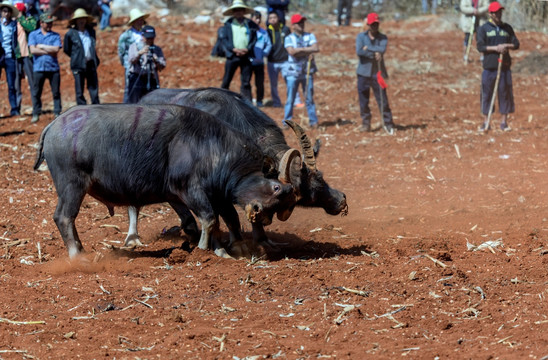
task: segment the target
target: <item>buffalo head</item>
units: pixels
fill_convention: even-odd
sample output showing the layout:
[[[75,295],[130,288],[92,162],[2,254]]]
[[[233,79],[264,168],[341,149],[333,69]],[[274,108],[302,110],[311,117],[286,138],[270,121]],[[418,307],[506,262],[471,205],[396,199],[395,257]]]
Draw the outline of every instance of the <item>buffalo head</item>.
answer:
[[[307,207],[322,207],[329,215],[347,214],[348,208],[346,197],[344,193],[330,187],[324,179],[322,174],[316,167],[316,158],[319,151],[319,141],[316,141],[314,148],[309,138],[301,127],[293,121],[286,121],[288,125],[292,128],[298,138],[302,154],[302,161],[298,152],[294,149],[288,150],[282,159],[287,157],[289,164],[281,162],[279,170],[281,182],[291,182],[297,198],[297,205]]]

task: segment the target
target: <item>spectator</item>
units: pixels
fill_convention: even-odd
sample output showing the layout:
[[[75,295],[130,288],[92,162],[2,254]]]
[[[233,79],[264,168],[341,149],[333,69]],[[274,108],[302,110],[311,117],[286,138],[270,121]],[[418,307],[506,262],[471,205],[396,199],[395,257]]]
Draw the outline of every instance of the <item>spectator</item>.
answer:
[[[490,3],[488,9],[490,20],[478,28],[477,39],[477,50],[484,54],[483,64],[481,100],[481,108],[484,115],[484,122],[479,131],[485,131],[489,129],[488,119],[488,115],[490,111],[492,97],[495,89],[498,95],[499,111],[502,116],[501,119],[500,129],[504,131],[510,130],[508,123],[508,114],[515,112],[511,69],[511,58],[508,50],[515,50],[519,49],[520,43],[516,36],[512,26],[502,21],[502,14],[504,9],[498,1]],[[500,54],[502,57],[501,69],[498,88],[494,89],[498,70]]]
[[[39,5],[39,0],[24,0],[24,3],[26,7],[27,11],[27,16],[32,16],[36,21],[38,23],[41,13],[41,11]]]
[[[288,10],[289,4],[290,4],[290,0],[266,0],[267,7],[268,13],[275,12],[278,14],[278,18],[280,23],[285,26],[285,15]],[[268,20],[267,18],[267,26],[269,25]]]
[[[254,49],[254,54],[252,62],[252,72],[255,76],[256,96],[256,101],[257,107],[263,107],[264,89],[264,58],[270,53],[272,46],[270,39],[266,30],[261,28],[260,25],[262,16],[259,11],[255,11],[251,18],[258,26],[257,39]]]
[[[482,24],[486,17],[489,4],[489,0],[460,0],[460,9],[461,13],[460,22],[460,27],[464,33],[464,60],[468,61],[467,55],[466,53],[469,41],[472,41],[471,36],[472,36],[471,31],[475,33],[481,20]]]
[[[85,105],[86,101],[84,94],[84,87],[86,83],[90,97],[91,104],[99,104],[99,98],[97,68],[99,64],[99,60],[96,53],[96,35],[93,26],[93,22],[94,18],[86,13],[85,9],[79,8],[74,13],[69,22],[70,29],[64,37],[63,52],[71,58],[70,65],[74,78],[76,102],[79,105]]]
[[[110,21],[112,13],[111,9],[110,8],[110,4],[112,0],[98,0],[98,4],[101,10],[100,29],[101,31],[105,31],[109,32],[113,30],[112,29],[110,25]]]
[[[135,42],[129,46],[129,66],[128,88],[128,103],[136,103],[146,94],[160,87],[158,72],[163,70],[167,64],[162,49],[154,44],[156,35],[155,30],[152,26],[146,25],[142,27],[142,34],[144,41]]]
[[[306,18],[299,14],[294,14],[291,18],[292,33],[285,38],[284,45],[289,55],[287,65],[284,70],[284,75],[287,85],[287,98],[285,106],[285,110],[283,126],[287,127],[286,120],[291,120],[293,115],[293,107],[298,87],[300,84],[306,97],[305,103],[308,114],[310,127],[315,128],[318,126],[318,119],[316,113],[316,107],[313,99],[314,87],[313,75],[316,71],[316,67],[313,54],[319,52],[319,47],[316,38],[313,33],[308,33],[304,31]]]
[[[12,116],[20,115],[20,108],[17,102],[16,77],[17,67],[16,50],[18,45],[17,36],[17,22],[12,20],[13,17],[19,17],[19,12],[17,8],[13,6],[9,0],[4,0],[0,5],[0,72],[3,67],[5,72],[8,86],[8,98],[11,109],[9,114]]]
[[[369,105],[370,90],[372,89],[383,118],[383,127],[391,136],[394,132],[394,127],[391,110],[388,103],[387,94],[386,89],[381,86],[383,76],[388,77],[384,63],[384,55],[388,41],[386,35],[379,32],[379,16],[375,13],[369,13],[364,22],[365,32],[359,33],[356,39],[356,53],[359,60],[357,70],[357,85],[360,107],[360,115],[362,119],[362,125],[359,131],[371,131],[371,113]]]
[[[19,16],[17,19],[18,24],[17,27],[17,35],[18,45],[16,57],[17,57],[15,86],[16,90],[17,104],[18,108],[21,109],[22,99],[22,79],[26,77],[29,87],[29,93],[32,93],[33,83],[33,65],[28,46],[28,35],[37,28],[37,22],[35,18],[27,13],[27,9],[25,3],[17,3],[16,6],[19,11]]]
[[[435,15],[436,13],[437,4],[438,0],[422,0],[422,10],[423,14],[426,14],[428,11],[429,6],[428,2],[431,1],[431,13]]]
[[[61,38],[59,34],[51,30],[54,19],[49,13],[43,13],[40,17],[40,28],[30,33],[28,41],[30,52],[33,56],[33,89],[32,94],[33,112],[32,123],[37,122],[42,111],[42,104],[41,97],[45,80],[49,80],[54,102],[54,116],[58,116],[62,110],[60,90],[60,70],[57,55],[62,46]]]
[[[258,26],[252,21],[244,17],[245,14],[251,14],[254,10],[246,5],[243,0],[234,0],[232,5],[222,13],[225,16],[231,16],[224,24],[225,29],[222,44],[227,55],[225,65],[225,70],[221,86],[221,88],[228,89],[237,69],[240,68],[241,85],[240,94],[251,101],[251,87],[250,82],[252,69],[251,68],[251,59],[257,38]]]
[[[337,14],[338,26],[342,26],[342,22],[343,10],[345,10],[345,26],[349,26],[350,24],[351,18],[352,4],[352,0],[338,0]]]
[[[118,55],[121,63],[125,69],[125,87],[123,100],[124,104],[128,102],[128,72],[130,65],[128,60],[129,54],[129,49],[130,45],[136,42],[142,42],[141,29],[145,23],[145,19],[149,17],[149,14],[142,13],[139,9],[132,9],[130,12],[130,18],[127,24],[129,27],[126,31],[121,34],[118,41]]]

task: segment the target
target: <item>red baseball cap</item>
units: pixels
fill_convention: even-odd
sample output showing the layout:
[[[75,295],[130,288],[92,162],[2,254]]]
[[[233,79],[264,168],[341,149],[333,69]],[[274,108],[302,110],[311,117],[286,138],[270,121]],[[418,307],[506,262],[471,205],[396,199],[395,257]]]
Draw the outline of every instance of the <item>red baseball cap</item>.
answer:
[[[492,13],[496,12],[502,9],[506,9],[497,1],[494,1],[489,5],[488,10],[491,14]]]
[[[299,14],[294,14],[291,18],[291,24],[296,24],[302,21],[307,19],[307,18]]]
[[[367,15],[367,24],[370,25],[374,23],[379,23],[379,17],[377,13],[371,13]]]
[[[24,3],[18,3],[15,5],[17,9],[21,12],[26,12],[26,7]]]

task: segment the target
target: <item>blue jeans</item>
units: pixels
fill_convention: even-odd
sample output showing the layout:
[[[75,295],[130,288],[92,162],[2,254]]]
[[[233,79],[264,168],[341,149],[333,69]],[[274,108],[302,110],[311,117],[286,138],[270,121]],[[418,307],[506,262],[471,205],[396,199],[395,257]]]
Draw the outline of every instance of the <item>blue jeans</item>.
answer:
[[[305,103],[309,119],[310,126],[318,124],[318,119],[316,113],[316,107],[313,98],[313,75],[311,74],[308,80],[308,84],[306,77],[299,78],[292,76],[288,76],[285,78],[287,86],[287,100],[285,106],[284,123],[285,125],[285,120],[291,120],[293,115],[293,107],[298,89],[300,84],[303,90],[306,95],[306,99]]]
[[[100,21],[100,30],[103,30],[109,26],[110,26],[110,20],[112,13],[111,9],[110,9],[109,5],[103,3],[101,6],[102,13]]]
[[[17,72],[16,63],[16,58],[4,58],[4,65],[2,66],[5,70],[7,80],[8,88],[8,97],[11,108],[10,115],[16,115],[20,110],[17,100],[16,83],[16,70]]]
[[[283,70],[285,66],[285,63],[278,63],[268,62],[267,67],[268,74],[270,81],[270,86],[272,101],[273,102],[272,106],[277,107],[281,107],[282,105],[279,95],[278,90],[278,77],[281,72],[283,76]],[[299,93],[297,91],[295,100],[295,104],[301,104]]]

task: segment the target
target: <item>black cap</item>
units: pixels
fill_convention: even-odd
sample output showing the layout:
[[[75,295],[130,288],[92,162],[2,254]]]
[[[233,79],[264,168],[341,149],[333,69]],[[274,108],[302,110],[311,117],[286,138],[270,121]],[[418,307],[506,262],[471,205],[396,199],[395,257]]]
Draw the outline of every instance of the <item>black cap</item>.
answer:
[[[155,28],[149,25],[146,25],[141,28],[141,31],[144,38],[154,38],[156,37]]]

